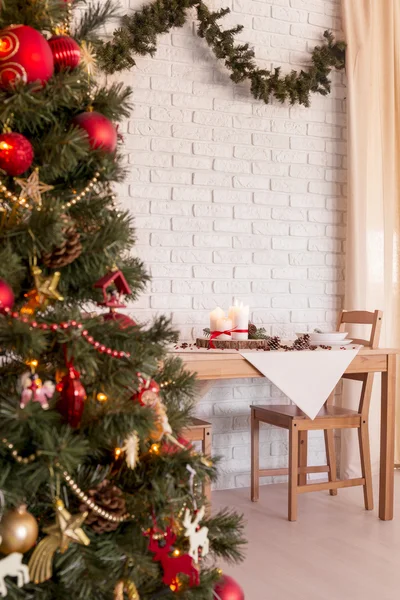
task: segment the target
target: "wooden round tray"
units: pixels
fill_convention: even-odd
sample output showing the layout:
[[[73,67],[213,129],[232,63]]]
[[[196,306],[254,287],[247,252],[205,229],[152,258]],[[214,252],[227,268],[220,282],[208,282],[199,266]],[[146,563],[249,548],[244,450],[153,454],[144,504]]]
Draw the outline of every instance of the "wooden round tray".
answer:
[[[223,340],[213,339],[212,342],[215,348],[220,349],[234,349],[241,350],[248,349],[265,348],[267,340],[263,339],[249,340],[242,340],[244,341],[236,340]],[[203,348],[210,348],[210,338],[196,338],[196,346]]]

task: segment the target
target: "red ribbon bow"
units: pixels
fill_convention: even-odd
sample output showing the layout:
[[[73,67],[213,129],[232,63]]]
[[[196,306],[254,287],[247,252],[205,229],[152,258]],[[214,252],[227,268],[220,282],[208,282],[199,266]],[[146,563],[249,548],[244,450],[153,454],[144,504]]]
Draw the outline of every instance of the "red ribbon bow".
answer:
[[[209,348],[214,349],[215,349],[215,346],[212,340],[218,337],[223,334],[231,336],[232,331],[233,332],[238,333],[248,333],[248,329],[240,329],[234,328],[230,330],[220,331],[215,331],[211,332],[210,338],[209,341]]]

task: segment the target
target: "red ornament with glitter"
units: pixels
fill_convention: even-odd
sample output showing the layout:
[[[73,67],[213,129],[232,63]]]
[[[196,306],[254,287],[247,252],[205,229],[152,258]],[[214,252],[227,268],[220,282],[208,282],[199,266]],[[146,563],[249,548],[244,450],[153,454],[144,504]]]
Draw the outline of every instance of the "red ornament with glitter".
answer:
[[[98,149],[110,154],[115,151],[117,144],[117,130],[111,121],[102,114],[95,111],[80,113],[71,122],[86,131],[88,136],[90,147],[94,150]]]
[[[132,400],[139,402],[142,406],[146,406],[155,407],[160,401],[159,393],[160,389],[159,385],[153,380],[146,380],[142,375],[138,374],[139,384],[137,392],[132,396]]]
[[[68,371],[56,388],[60,395],[57,407],[63,418],[71,427],[76,428],[80,426],[81,421],[87,396],[86,392],[80,380],[80,374],[73,366],[71,360],[67,366]]]
[[[227,575],[223,575],[221,579],[216,585],[214,589],[214,596],[215,600],[245,600],[243,589],[239,585],[233,578]]]
[[[48,42],[52,52],[54,60],[54,66],[56,71],[67,69],[73,70],[79,65],[81,57],[79,44],[72,38],[65,35],[60,35],[54,36]]]
[[[31,165],[33,161],[34,155],[33,149],[31,143],[22,134],[12,132],[0,134],[0,169],[6,172],[7,175],[14,176],[18,176],[25,172]]]
[[[4,279],[0,279],[0,311],[4,311],[6,309],[10,310],[14,304],[14,294],[12,289],[9,285]]]
[[[179,575],[185,575],[189,577],[188,587],[198,586],[200,582],[199,571],[191,556],[188,554],[174,553],[170,556],[171,551],[177,537],[170,527],[167,527],[166,533],[160,535],[159,531],[152,529],[149,534],[150,538],[149,546],[149,550],[154,553],[153,560],[161,563],[163,571],[163,583],[171,588],[172,592],[181,590],[181,582]]]
[[[20,81],[27,83],[40,82],[42,85],[52,77],[54,70],[54,65],[53,56],[49,44],[41,33],[32,27],[24,25],[11,25],[0,31],[0,87],[7,88]]]

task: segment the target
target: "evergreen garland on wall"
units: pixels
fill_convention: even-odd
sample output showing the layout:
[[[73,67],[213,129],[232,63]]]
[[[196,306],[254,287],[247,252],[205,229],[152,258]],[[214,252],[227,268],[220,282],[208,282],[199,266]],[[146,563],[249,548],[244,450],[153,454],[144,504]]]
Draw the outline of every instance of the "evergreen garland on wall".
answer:
[[[297,103],[309,107],[311,93],[326,95],[330,93],[331,85],[329,77],[332,69],[343,69],[345,65],[345,41],[335,41],[331,32],[325,31],[323,44],[314,48],[311,57],[311,63],[308,68],[299,72],[293,70],[288,74],[282,76],[280,66],[271,71],[258,68],[254,60],[255,56],[254,50],[247,44],[235,44],[235,37],[243,28],[242,24],[227,30],[222,29],[218,21],[230,12],[229,8],[211,12],[202,0],[156,0],[131,15],[126,15],[122,18],[120,27],[114,31],[112,40],[100,43],[96,39],[97,53],[104,71],[111,74],[135,66],[134,55],[154,55],[156,48],[158,35],[169,32],[172,27],[182,27],[186,22],[188,9],[195,8],[197,12],[198,25],[197,32],[200,37],[205,39],[217,58],[223,60],[226,66],[231,72],[230,78],[236,83],[249,80],[253,97],[269,103],[273,97],[282,103],[287,100],[293,105]],[[101,11],[104,15],[108,9],[96,7],[88,15],[88,19],[92,18],[101,21]]]

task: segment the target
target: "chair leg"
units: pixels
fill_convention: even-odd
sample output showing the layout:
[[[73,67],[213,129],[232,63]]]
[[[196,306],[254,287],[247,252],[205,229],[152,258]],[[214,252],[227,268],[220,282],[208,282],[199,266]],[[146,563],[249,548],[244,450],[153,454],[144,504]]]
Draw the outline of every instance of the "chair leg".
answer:
[[[327,463],[329,467],[329,474],[328,472],[329,481],[337,481],[337,474],[336,455],[334,435],[334,430],[324,430],[325,444],[326,449]],[[331,496],[336,496],[338,492],[337,489],[330,489],[329,492]]]
[[[364,502],[366,510],[373,510],[373,497],[372,476],[371,463],[369,434],[368,423],[364,418],[361,423],[361,426],[358,430],[360,450],[361,463],[362,477],[365,478],[365,485],[363,486],[364,494]]]
[[[298,476],[299,446],[299,433],[296,424],[292,422],[289,431],[289,490],[288,513],[288,521],[297,521],[297,498]]]
[[[255,416],[255,411],[253,408],[251,411],[251,500],[256,503],[259,499],[259,420]]]
[[[211,456],[212,448],[212,436],[211,432],[212,430],[211,426],[206,426],[208,427],[204,427],[203,434],[202,447],[202,451],[205,456]],[[208,504],[211,505],[211,484],[208,478],[207,481],[204,485],[203,492]]]
[[[308,447],[308,431],[303,431],[299,431],[299,467],[307,467]],[[298,485],[307,485],[307,473],[299,473],[298,478]]]

